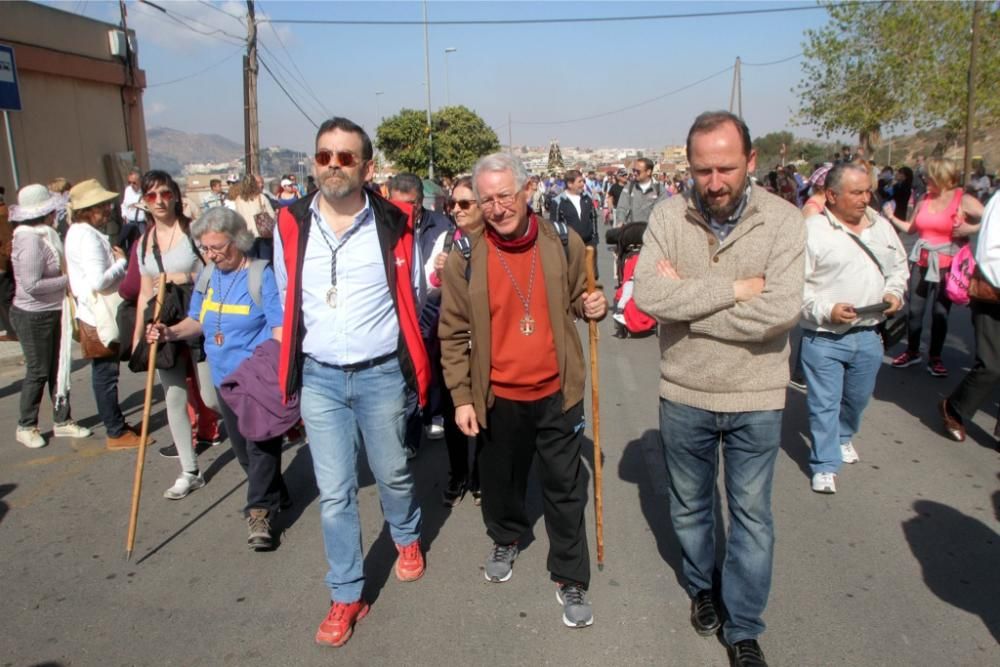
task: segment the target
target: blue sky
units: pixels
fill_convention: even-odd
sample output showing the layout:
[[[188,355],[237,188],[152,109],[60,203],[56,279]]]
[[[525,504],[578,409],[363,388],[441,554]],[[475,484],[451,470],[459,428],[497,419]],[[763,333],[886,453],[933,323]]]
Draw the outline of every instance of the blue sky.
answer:
[[[432,105],[463,104],[480,114],[507,144],[507,116],[512,116],[513,143],[539,145],[556,138],[565,146],[616,146],[653,147],[682,143],[691,120],[700,110],[728,107],[733,73],[727,72],[687,90],[637,108],[582,122],[562,122],[616,110],[668,93],[731,66],[738,55],[747,63],[767,63],[800,54],[805,29],[823,26],[827,13],[820,9],[776,14],[610,23],[429,26]],[[424,31],[421,25],[393,26],[264,24],[259,27],[262,57],[314,122],[331,115],[348,116],[374,133],[377,113],[387,117],[404,107],[425,109]],[[185,2],[161,0],[157,4],[207,36],[183,26],[149,6],[128,1],[129,27],[137,31],[140,66],[146,71],[148,86],[144,99],[147,125],[221,134],[242,141],[242,89],[240,37],[245,36],[245,2]],[[429,20],[477,20],[628,16],[802,6],[809,0],[777,2],[428,2]],[[813,128],[792,125],[796,101],[791,90],[800,79],[801,58],[774,66],[743,68],[743,112],[754,136],[786,128],[801,136],[815,136]],[[300,2],[269,0],[256,4],[260,19],[421,20],[423,8],[420,2]],[[259,87],[260,144],[310,150],[315,130],[262,69]],[[58,8],[118,23],[117,2],[51,2]],[[445,48],[458,49],[446,57]]]

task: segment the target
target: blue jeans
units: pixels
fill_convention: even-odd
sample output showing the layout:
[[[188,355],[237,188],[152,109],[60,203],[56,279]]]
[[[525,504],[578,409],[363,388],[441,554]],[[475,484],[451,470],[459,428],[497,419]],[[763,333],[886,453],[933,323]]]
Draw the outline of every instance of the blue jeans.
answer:
[[[771,499],[774,465],[780,442],[782,410],[774,410],[728,413],[714,412],[692,407],[660,398],[660,427],[670,485],[670,510],[672,523],[683,553],[683,573],[689,595],[712,589],[715,566],[715,494],[720,441],[725,462],[725,486],[730,522],[721,579],[721,597],[727,612],[722,634],[729,645],[747,639],[755,639],[764,631],[765,625],[761,617],[766,606],[771,585],[774,539]]]
[[[106,429],[108,437],[116,438],[122,436],[126,429],[126,423],[119,404],[118,394],[119,372],[119,361],[117,356],[112,358],[98,359],[92,359],[92,387],[99,415]]]
[[[812,448],[810,467],[813,473],[837,473],[842,465],[840,445],[850,442],[859,429],[863,413],[872,395],[883,355],[883,346],[879,334],[873,329],[859,329],[840,335],[811,331],[803,331],[802,360],[808,389],[807,400]]]
[[[419,538],[421,512],[414,491],[414,483],[403,448],[405,422],[406,388],[398,360],[394,358],[373,367],[357,371],[344,371],[321,363],[307,356],[304,362],[300,409],[309,440],[320,500],[321,521],[329,570],[326,579],[334,602],[350,603],[361,598],[364,581],[361,529],[357,503],[358,480],[357,461],[359,446],[364,443],[368,461],[377,484],[383,512],[395,544],[406,546]]]

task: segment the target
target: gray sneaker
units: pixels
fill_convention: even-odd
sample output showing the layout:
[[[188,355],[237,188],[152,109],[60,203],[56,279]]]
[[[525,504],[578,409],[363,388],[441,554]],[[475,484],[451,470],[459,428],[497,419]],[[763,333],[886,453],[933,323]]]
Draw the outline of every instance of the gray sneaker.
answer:
[[[485,568],[485,576],[488,581],[497,583],[508,581],[512,575],[512,564],[520,552],[516,543],[508,545],[501,545],[495,543],[491,552],[486,561]]]
[[[248,541],[248,546],[256,551],[272,549],[273,541],[269,519],[269,514],[267,510],[258,508],[250,509],[247,519],[249,532]]]
[[[566,584],[557,587],[557,600],[563,607],[563,624],[571,628],[581,628],[590,626],[593,622],[593,614],[591,605],[583,588],[575,584]]]

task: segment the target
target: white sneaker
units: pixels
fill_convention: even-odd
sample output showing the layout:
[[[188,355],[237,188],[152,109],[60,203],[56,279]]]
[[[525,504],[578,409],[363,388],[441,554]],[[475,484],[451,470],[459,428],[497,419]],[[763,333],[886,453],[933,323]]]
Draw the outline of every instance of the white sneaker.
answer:
[[[22,427],[17,427],[16,432],[16,440],[20,443],[29,448],[35,449],[44,447],[47,443],[40,433],[37,427],[32,427],[28,428]]]
[[[857,463],[860,459],[856,450],[851,442],[848,442],[840,445],[842,460],[844,463],[851,464]]]
[[[427,428],[427,437],[430,439],[440,439],[444,437],[443,417],[437,416],[432,418],[432,423]]]
[[[206,483],[201,473],[195,474],[183,472],[177,479],[172,487],[171,487],[164,492],[164,497],[168,499],[181,499],[188,495],[191,491],[204,487]]]
[[[833,473],[815,473],[812,478],[812,490],[817,493],[832,494],[836,493],[835,479],[836,475]]]
[[[64,437],[82,439],[91,437],[93,434],[91,430],[79,425],[72,421],[62,424],[58,424],[54,426],[54,437]]]

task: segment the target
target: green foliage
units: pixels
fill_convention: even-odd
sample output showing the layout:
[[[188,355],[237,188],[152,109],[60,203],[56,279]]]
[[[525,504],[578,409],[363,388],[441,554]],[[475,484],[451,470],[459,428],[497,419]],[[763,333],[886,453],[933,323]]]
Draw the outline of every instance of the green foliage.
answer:
[[[943,126],[955,134],[964,127],[969,64],[972,2],[893,2],[849,4],[824,1],[831,20],[822,29],[805,31],[803,79],[795,90],[800,97],[799,120],[817,125],[825,134],[852,133],[870,150],[885,130],[910,123],[919,128]],[[991,4],[981,3],[976,91],[977,123],[995,126],[1000,120],[1000,96],[994,94],[1000,82],[1000,12]]]
[[[757,175],[765,174],[782,162],[781,149],[783,144],[786,148],[784,163],[803,161],[809,165],[802,168],[807,176],[810,172],[813,164],[825,162],[836,150],[836,146],[801,140],[796,139],[792,133],[787,131],[771,132],[753,140],[753,146],[757,153]]]
[[[474,112],[463,106],[444,107],[432,115],[435,177],[450,176],[469,172],[477,159],[482,156],[499,150],[500,144],[495,132]],[[411,109],[402,109],[398,114],[384,120],[378,128],[376,135],[376,143],[385,156],[401,171],[411,172],[426,178],[428,174],[429,139],[427,132],[425,112]]]

